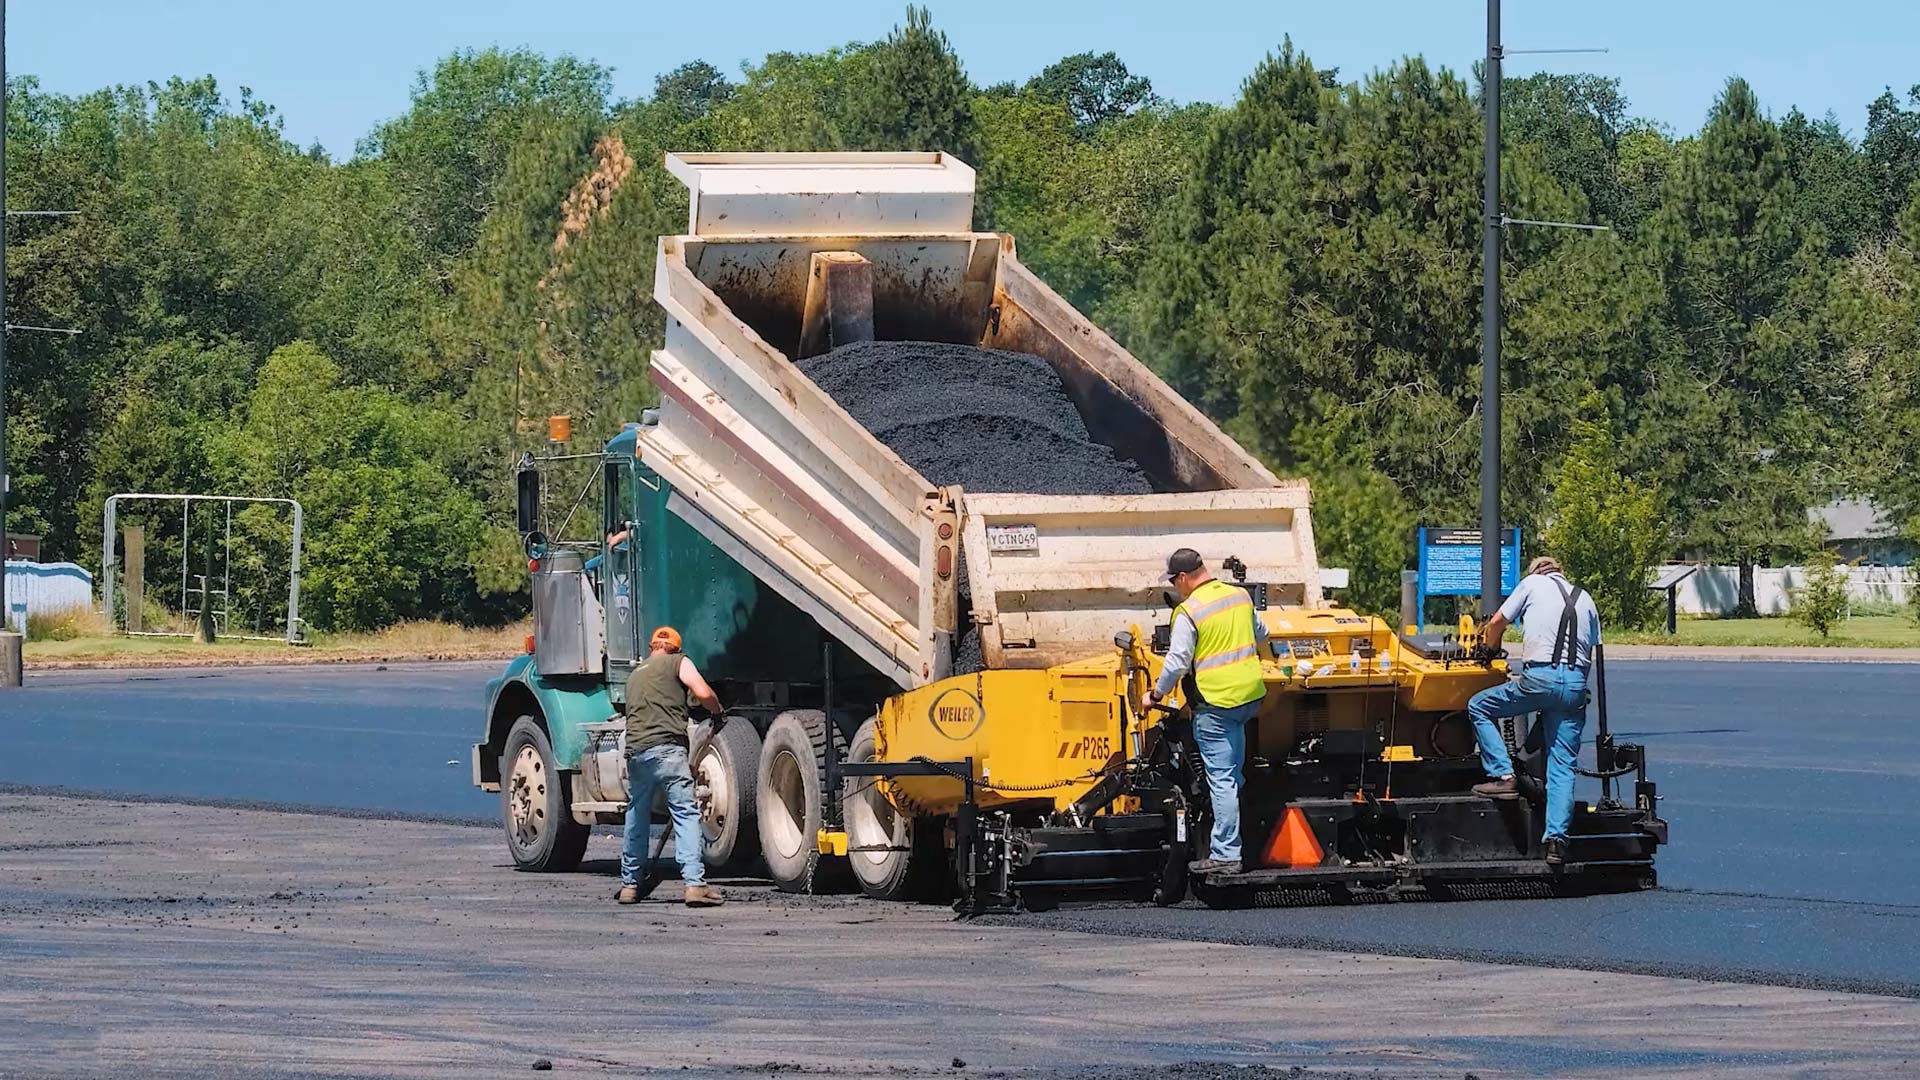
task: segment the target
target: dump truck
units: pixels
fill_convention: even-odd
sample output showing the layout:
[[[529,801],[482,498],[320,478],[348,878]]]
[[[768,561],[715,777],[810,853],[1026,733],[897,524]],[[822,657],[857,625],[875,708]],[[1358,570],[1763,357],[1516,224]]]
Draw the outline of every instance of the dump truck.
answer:
[[[687,233],[659,239],[653,295],[667,321],[648,373],[660,401],[597,452],[599,513],[587,541],[546,533],[544,476],[571,453],[521,459],[518,522],[530,555],[535,635],[487,690],[485,730],[473,748],[473,782],[500,795],[508,848],[518,868],[565,871],[579,862],[592,826],[622,821],[628,807],[619,709],[652,627],[672,624],[728,711],[693,738],[709,864],[761,874],[793,892],[849,881],[876,899],[951,898],[966,911],[1029,909],[1084,895],[1242,907],[1270,889],[1455,893],[1489,882],[1647,888],[1664,831],[1642,748],[1610,739],[1602,693],[1598,800],[1579,804],[1568,862],[1549,868],[1539,847],[1540,797],[1492,802],[1467,790],[1481,777],[1466,706],[1472,694],[1507,677],[1503,656],[1480,646],[1469,622],[1452,634],[1420,634],[1325,602],[1306,482],[1281,479],[1022,265],[1012,236],[973,230],[973,170],[947,153],[670,153],[665,166],[690,192]],[[805,374],[799,361],[856,341],[957,343],[1038,357],[1055,373],[1090,436],[1146,476],[1151,493],[1077,495],[980,492],[930,482]],[[1268,692],[1249,732],[1242,818],[1247,850],[1240,873],[1194,872],[1212,818],[1186,707],[1137,708],[1168,647],[1173,600],[1166,590],[1165,557],[1187,546],[1252,596],[1273,636],[1262,658]],[[1543,762],[1515,722],[1505,735],[1535,777]]]

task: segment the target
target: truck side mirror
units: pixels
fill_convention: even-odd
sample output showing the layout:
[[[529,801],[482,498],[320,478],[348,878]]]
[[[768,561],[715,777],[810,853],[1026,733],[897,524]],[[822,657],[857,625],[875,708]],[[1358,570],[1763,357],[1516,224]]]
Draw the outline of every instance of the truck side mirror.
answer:
[[[537,469],[523,466],[516,474],[517,498],[517,512],[516,517],[517,531],[524,536],[537,528],[540,493],[540,475]]]

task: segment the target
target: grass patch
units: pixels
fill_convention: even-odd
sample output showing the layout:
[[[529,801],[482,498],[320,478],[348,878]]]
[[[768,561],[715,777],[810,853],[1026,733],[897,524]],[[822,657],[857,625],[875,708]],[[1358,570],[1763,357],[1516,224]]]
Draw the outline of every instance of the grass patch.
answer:
[[[71,641],[92,636],[103,636],[110,630],[101,614],[86,606],[76,606],[57,610],[34,612],[28,615],[26,622],[26,641],[31,642],[54,642]]]
[[[85,631],[63,639],[29,639],[24,648],[24,660],[30,665],[127,663],[159,665],[335,662],[361,660],[505,658],[521,651],[532,624],[525,622],[501,628],[478,629],[437,622],[408,622],[374,632],[347,634],[316,634],[308,644],[293,648],[280,641],[250,641],[228,638],[211,645],[196,645],[187,637],[130,637],[107,633],[96,615]]]
[[[1629,631],[1605,630],[1604,637],[1609,644],[1683,645],[1752,647],[1761,646],[1854,647],[1920,647],[1920,625],[1908,615],[1876,614],[1844,619],[1835,625],[1831,636],[1823,638],[1807,627],[1781,617],[1755,618],[1680,618],[1675,635],[1666,634],[1663,627],[1651,630]]]

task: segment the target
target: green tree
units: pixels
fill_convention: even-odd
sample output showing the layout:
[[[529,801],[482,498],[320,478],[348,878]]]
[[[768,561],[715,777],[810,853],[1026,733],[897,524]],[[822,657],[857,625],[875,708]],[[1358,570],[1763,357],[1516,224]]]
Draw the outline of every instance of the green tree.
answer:
[[[1912,466],[1920,447],[1920,191],[1902,216],[1900,231],[1883,243],[1868,243],[1837,270],[1830,300],[1830,317],[1841,343],[1846,395],[1828,406],[1838,428],[1851,434],[1844,441],[1849,468],[1844,483],[1850,491],[1871,497],[1893,521],[1920,521],[1920,476]]]
[[[432,72],[418,73],[409,112],[380,126],[359,145],[360,156],[389,161],[404,199],[407,224],[443,265],[469,249],[494,202],[496,185],[504,174],[514,146],[533,115],[554,116],[567,122],[597,124],[606,116],[611,74],[601,66],[565,55],[551,60],[529,49],[458,51],[440,60]]]
[[[1646,584],[1665,547],[1666,537],[1659,511],[1659,492],[1629,475],[1613,429],[1605,396],[1594,390],[1581,399],[1569,449],[1551,476],[1552,495],[1542,547],[1560,561],[1570,578],[1588,590],[1605,625],[1628,628],[1641,627],[1652,620],[1658,603]]]
[[[1637,119],[1629,122],[1618,138],[1616,160],[1620,204],[1616,212],[1616,220],[1623,231],[1637,240],[1640,229],[1658,206],[1670,175],[1678,165],[1682,147],[1663,126]]]
[[[1407,568],[1416,522],[1402,494],[1388,477],[1356,463],[1338,462],[1308,467],[1313,496],[1313,529],[1320,564],[1349,570],[1348,604],[1355,610],[1398,621],[1401,572]]]
[[[1628,207],[1619,168],[1619,142],[1628,123],[1627,104],[1618,79],[1589,74],[1558,74],[1541,72],[1524,78],[1505,78],[1502,90],[1503,136],[1512,142],[1534,144],[1547,171],[1563,186],[1583,193],[1595,221],[1630,227],[1638,221],[1622,219]]]
[[[1479,239],[1478,112],[1466,83],[1411,59],[1356,85],[1329,91],[1311,61],[1288,44],[1247,82],[1240,101],[1213,125],[1153,244],[1141,282],[1142,326],[1128,339],[1236,436],[1290,470],[1333,431],[1349,443],[1347,457],[1391,478],[1423,521],[1455,520],[1473,505],[1478,472]],[[1580,244],[1557,231],[1513,229],[1505,237],[1511,287],[1518,296],[1542,290],[1542,279],[1567,288],[1571,275],[1600,261],[1568,262]],[[1523,145],[1507,165],[1507,207],[1514,216],[1565,220],[1583,215],[1579,197],[1557,186]],[[1539,460],[1514,458],[1513,507],[1537,506]],[[1574,355],[1554,357],[1555,364],[1585,364],[1586,340],[1563,340]],[[1607,297],[1595,317],[1624,319],[1632,307]]]
[[[972,86],[945,33],[934,29],[927,8],[908,5],[905,26],[896,26],[887,38],[855,56],[847,88],[842,134],[849,148],[865,150],[946,151],[966,159],[973,156]]]
[[[296,342],[276,350],[266,361],[245,407],[245,418],[222,439],[219,448],[233,482],[250,492],[299,499],[307,513],[302,616],[316,628],[338,630],[372,628],[397,620],[474,611],[471,555],[481,540],[480,505],[448,474],[441,456],[450,445],[451,418],[377,388],[343,385],[341,368],[307,342]],[[242,522],[240,545],[258,553],[261,565],[284,565],[279,529],[258,517]]]
[[[1861,144],[1861,151],[1868,163],[1877,190],[1882,231],[1892,231],[1920,183],[1920,85],[1915,85],[1906,93],[1906,105],[1889,89],[1869,104],[1867,129]]]
[[[696,60],[685,63],[657,77],[654,86],[653,101],[666,107],[683,122],[699,119],[730,100],[736,88],[718,69],[705,61]]]
[[[1797,109],[1791,110],[1780,126],[1788,173],[1794,184],[1801,216],[1808,226],[1823,230],[1835,255],[1851,253],[1862,240],[1879,235],[1883,230],[1870,162],[1849,139],[1831,112],[1819,121],[1810,121]]]
[[[1133,113],[1154,100],[1151,82],[1143,77],[1133,75],[1115,53],[1110,51],[1099,55],[1085,52],[1066,57],[1050,65],[1026,84],[1022,92],[1037,99],[1063,105],[1069,110],[1075,125],[1081,132],[1089,132],[1100,125]]]
[[[1840,571],[1835,554],[1826,544],[1819,530],[1809,528],[1801,559],[1805,576],[1804,583],[1790,592],[1791,606],[1788,613],[1790,620],[1805,626],[1826,638],[1846,615],[1849,601],[1846,576]]]
[[[1808,512],[1838,487],[1823,449],[1826,436],[1816,394],[1830,384],[1831,345],[1821,312],[1826,285],[1825,238],[1817,228],[1809,231],[1800,214],[1779,128],[1764,116],[1748,84],[1734,78],[1714,108],[1696,151],[1686,155],[1649,227],[1650,249],[1663,281],[1668,319],[1679,345],[1643,405],[1657,434],[1649,453],[1659,480],[1674,502],[1682,546],[1740,566],[1740,611],[1754,612],[1753,567],[1781,549],[1781,537],[1796,534]]]

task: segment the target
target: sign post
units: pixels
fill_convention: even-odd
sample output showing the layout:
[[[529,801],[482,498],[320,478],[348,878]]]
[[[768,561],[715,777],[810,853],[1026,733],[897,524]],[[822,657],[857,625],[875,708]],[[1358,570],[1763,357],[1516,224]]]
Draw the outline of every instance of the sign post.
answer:
[[[1482,596],[1486,577],[1482,554],[1484,546],[1480,529],[1423,526],[1418,529],[1417,546],[1418,555],[1416,621],[1424,623],[1428,596]],[[1519,583],[1520,528],[1501,529],[1498,541],[1500,554],[1498,576],[1500,596],[1511,595]]]

